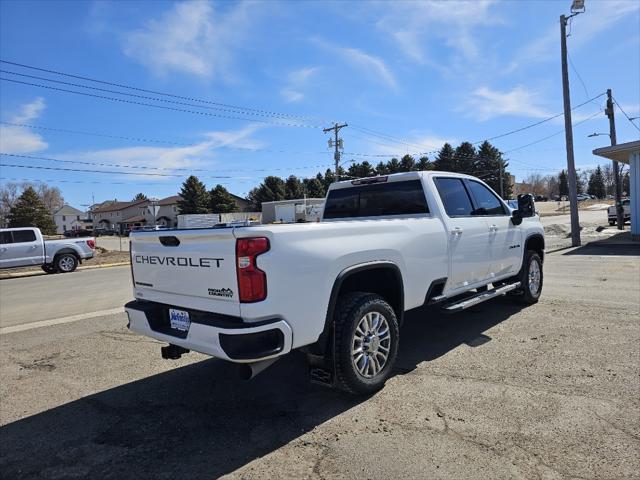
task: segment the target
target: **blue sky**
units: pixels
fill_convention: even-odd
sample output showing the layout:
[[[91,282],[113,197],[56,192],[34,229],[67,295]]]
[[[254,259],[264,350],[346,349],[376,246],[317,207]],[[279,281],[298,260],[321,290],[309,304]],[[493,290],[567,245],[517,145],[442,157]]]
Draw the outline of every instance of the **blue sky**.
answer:
[[[156,198],[176,194],[185,174],[196,173],[209,187],[221,182],[232,192],[243,196],[267,174],[309,176],[333,163],[321,128],[336,120],[351,125],[342,131],[345,144],[344,162],[367,159],[375,164],[386,156],[437,150],[443,142],[480,141],[562,112],[558,16],[569,11],[570,1],[376,2],[193,2],[134,1],[108,2],[0,1],[0,56],[3,60],[196,99],[243,107],[239,109],[167,97],[158,98],[190,105],[131,97],[20,76],[16,73],[157,98],[159,96],[0,63],[3,78],[202,113],[192,113],[92,97],[6,81],[0,81],[0,133],[0,152],[65,160],[61,162],[2,156],[2,164],[87,170],[79,172],[0,166],[2,182],[18,179],[44,180],[61,188],[68,203],[78,206],[108,199],[128,200],[141,191]],[[586,12],[573,19],[568,46],[574,68],[569,71],[574,106],[609,89],[629,116],[640,116],[640,3],[636,0],[586,0]],[[506,155],[518,180],[532,173],[551,174],[566,165],[563,133],[525,148],[518,148],[563,130],[563,117],[493,141]],[[576,160],[579,169],[599,164],[591,149],[608,144],[608,137],[587,138],[589,133],[609,131],[601,97],[573,112]],[[640,134],[617,109],[618,142],[638,139]],[[46,129],[91,132],[128,139],[75,134]],[[371,135],[367,128],[394,138]]]

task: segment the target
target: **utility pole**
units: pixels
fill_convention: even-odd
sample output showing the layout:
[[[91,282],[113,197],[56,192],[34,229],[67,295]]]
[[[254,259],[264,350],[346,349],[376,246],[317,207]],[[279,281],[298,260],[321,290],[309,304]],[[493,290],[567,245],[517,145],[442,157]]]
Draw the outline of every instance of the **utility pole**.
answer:
[[[566,146],[568,172],[568,180],[570,207],[572,247],[581,246],[579,219],[577,199],[577,182],[574,158],[573,136],[571,112],[569,82],[567,58],[566,27],[568,19],[577,14],[577,12],[568,17],[561,14],[560,19],[561,47],[562,75],[563,91]]]
[[[620,230],[624,230],[623,208],[621,199],[622,195],[622,188],[620,176],[619,165],[617,161],[613,160],[613,165],[615,185],[615,201],[617,217],[617,228]],[[611,146],[617,145],[617,141],[615,125],[614,108],[611,89],[607,89],[607,104],[605,112],[609,120],[609,124],[610,134],[609,132]]]
[[[335,147],[334,155],[335,167],[335,172],[336,182],[339,178],[340,149],[343,148],[343,140],[338,138],[338,134],[339,130],[349,125],[347,123],[340,125],[336,122],[333,127],[330,127],[323,129],[324,134],[334,130],[335,140],[330,139],[328,143],[329,147]]]

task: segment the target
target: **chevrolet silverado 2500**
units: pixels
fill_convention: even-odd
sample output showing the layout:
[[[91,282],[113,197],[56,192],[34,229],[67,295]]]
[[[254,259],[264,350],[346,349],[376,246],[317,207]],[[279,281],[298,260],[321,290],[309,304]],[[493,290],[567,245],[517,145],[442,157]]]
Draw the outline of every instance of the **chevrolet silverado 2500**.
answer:
[[[74,271],[81,262],[94,256],[95,242],[94,238],[84,238],[80,239],[68,238],[57,240],[44,240],[39,228],[22,227],[24,228],[12,228],[0,229],[0,268],[8,268],[32,266],[40,266],[46,273],[69,273]]]
[[[542,290],[544,246],[543,230],[530,195],[519,196],[518,209],[511,211],[495,192],[474,176],[432,171],[404,173],[333,183],[328,191],[321,222],[132,233],[130,246],[135,300],[126,305],[130,330],[169,343],[161,349],[164,358],[177,358],[190,349],[239,364],[249,378],[292,349],[303,349],[309,358],[311,379],[361,395],[381,388],[391,372],[397,355],[404,312],[428,304],[453,313],[506,293],[527,305],[537,302]]]

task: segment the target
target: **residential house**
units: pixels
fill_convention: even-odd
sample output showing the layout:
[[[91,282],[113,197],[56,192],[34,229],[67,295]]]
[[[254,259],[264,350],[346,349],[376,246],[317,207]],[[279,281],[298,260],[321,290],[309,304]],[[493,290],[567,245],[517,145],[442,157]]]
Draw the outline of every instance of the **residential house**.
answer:
[[[65,204],[53,213],[53,220],[56,226],[56,233],[61,234],[68,230],[92,229],[92,221],[87,218],[87,214],[69,205]]]

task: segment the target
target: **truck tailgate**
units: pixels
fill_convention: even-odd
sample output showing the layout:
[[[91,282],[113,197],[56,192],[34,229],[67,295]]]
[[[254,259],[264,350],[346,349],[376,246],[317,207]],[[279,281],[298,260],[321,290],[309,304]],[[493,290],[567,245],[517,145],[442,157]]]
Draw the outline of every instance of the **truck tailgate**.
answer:
[[[188,308],[231,315],[239,315],[240,310],[238,298],[235,258],[235,238],[232,229],[198,229],[157,232],[140,232],[131,235],[131,254],[134,285],[136,298],[140,299],[160,302]]]

